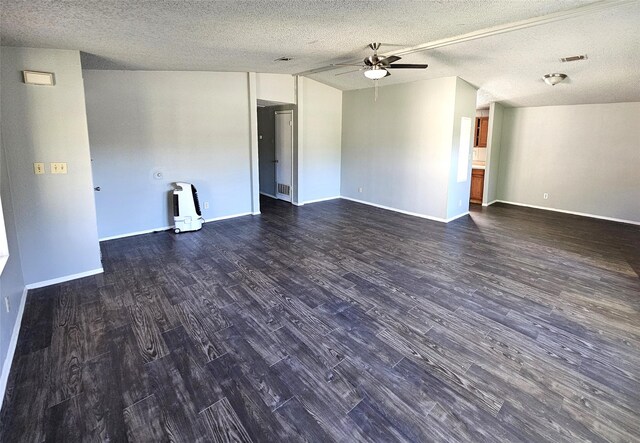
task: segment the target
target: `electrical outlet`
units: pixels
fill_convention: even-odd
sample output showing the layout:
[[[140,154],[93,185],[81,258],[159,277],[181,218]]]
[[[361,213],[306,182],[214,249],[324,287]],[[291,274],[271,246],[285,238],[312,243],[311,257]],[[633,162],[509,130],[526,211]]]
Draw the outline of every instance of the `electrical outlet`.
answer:
[[[205,201],[203,207],[204,205],[204,209],[209,209],[209,202],[207,201]]]
[[[10,312],[10,308],[11,308],[10,304],[10,300],[8,296],[5,297],[5,302],[6,312]]]
[[[43,163],[34,163],[34,174],[38,175],[43,174],[45,174],[45,164]]]
[[[363,187],[359,187],[358,190],[359,193],[362,193],[363,191]]]
[[[544,193],[543,196],[544,199],[548,199],[549,198],[549,194],[548,193]]]

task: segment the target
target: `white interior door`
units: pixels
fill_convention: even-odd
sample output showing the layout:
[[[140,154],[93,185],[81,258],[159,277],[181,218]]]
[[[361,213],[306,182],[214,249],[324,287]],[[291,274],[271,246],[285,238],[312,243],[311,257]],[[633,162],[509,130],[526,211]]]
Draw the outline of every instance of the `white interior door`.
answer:
[[[293,111],[276,111],[275,116],[275,147],[276,169],[276,198],[292,202],[292,167],[293,145]]]

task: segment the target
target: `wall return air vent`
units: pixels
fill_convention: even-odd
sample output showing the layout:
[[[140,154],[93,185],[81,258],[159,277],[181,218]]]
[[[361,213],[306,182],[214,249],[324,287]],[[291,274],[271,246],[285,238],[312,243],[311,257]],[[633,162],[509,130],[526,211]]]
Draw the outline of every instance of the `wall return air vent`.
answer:
[[[290,186],[285,184],[278,183],[277,188],[277,192],[280,194],[286,195],[290,195]]]
[[[30,71],[26,70],[22,71],[23,75],[23,80],[25,84],[37,85],[46,86],[55,86],[55,81],[54,74],[49,72]]]

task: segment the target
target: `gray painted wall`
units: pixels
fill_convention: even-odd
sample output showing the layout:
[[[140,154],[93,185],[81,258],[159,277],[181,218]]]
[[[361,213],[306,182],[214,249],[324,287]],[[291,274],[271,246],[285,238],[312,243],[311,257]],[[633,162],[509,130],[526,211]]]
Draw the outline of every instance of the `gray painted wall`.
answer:
[[[6,156],[23,273],[26,284],[34,283],[95,270],[101,268],[89,151],[83,82],[79,51],[3,47],[2,52],[2,85],[1,92],[3,144]],[[56,85],[52,87],[26,85],[22,82],[21,71],[26,69],[55,72]],[[68,175],[51,175],[48,170],[50,162],[68,162]],[[33,175],[33,162],[46,162],[47,174]]]
[[[18,243],[8,176],[8,170],[2,146],[2,137],[0,124],[0,188],[2,207],[9,250],[9,259],[0,277],[0,299],[2,306],[0,310],[0,367],[2,371],[0,375],[0,407],[4,397],[4,385],[8,377],[9,366],[4,367],[13,330],[16,322],[21,296],[24,286]],[[9,297],[11,308],[9,313],[4,308],[4,298]],[[2,78],[0,73],[0,95],[2,90]],[[0,67],[2,63],[1,58],[2,48],[0,48]],[[0,113],[0,123],[3,117]]]
[[[453,116],[453,128],[451,136],[451,159],[449,169],[449,183],[447,191],[448,204],[447,205],[447,218],[452,218],[468,212],[469,208],[470,187],[473,147],[473,140],[472,136],[476,112],[476,108],[477,89],[465,81],[456,77],[455,90],[455,106]],[[467,175],[467,180],[458,182],[457,178],[460,142],[461,138],[461,119],[464,117],[469,118],[471,122],[470,133],[469,131],[470,140]]]
[[[504,109],[502,105],[494,102],[490,104],[489,117],[489,127],[487,141],[487,157],[485,175],[484,191],[483,196],[483,203],[487,204],[492,202],[497,199],[498,178],[502,140],[503,117]]]
[[[248,78],[246,73],[109,71],[89,71],[84,71],[91,150],[94,166],[94,182],[103,189],[96,197],[99,234],[102,238],[165,227],[173,224],[168,196],[173,181],[193,182],[198,190],[203,216],[208,219],[251,212],[250,141],[250,118]],[[155,171],[161,171],[164,177],[159,181],[152,176]],[[204,201],[210,202],[210,209],[204,209]]]
[[[294,104],[296,92],[295,89],[295,77],[289,74],[256,73],[256,87],[257,99],[262,101],[285,104]]]
[[[304,125],[302,135],[303,150],[302,173],[302,202],[340,196],[341,174],[342,106],[342,91],[325,85],[310,79],[303,78],[304,86],[302,90],[303,114],[302,121]]]
[[[623,103],[523,108],[505,108],[503,122],[498,191],[498,198],[502,200],[640,222],[640,113],[640,103]],[[542,199],[545,192],[549,193],[549,200]]]
[[[456,76],[403,84],[380,87],[378,101],[374,102],[374,88],[343,92],[343,99],[341,192],[343,196],[418,214],[443,219],[447,217],[447,191],[450,167],[456,88]],[[362,193],[358,192],[359,187],[363,188]]]

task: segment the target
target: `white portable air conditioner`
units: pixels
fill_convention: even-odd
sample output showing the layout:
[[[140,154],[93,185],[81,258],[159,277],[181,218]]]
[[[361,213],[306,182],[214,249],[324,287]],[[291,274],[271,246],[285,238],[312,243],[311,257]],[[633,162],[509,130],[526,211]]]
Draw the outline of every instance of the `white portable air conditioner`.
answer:
[[[193,185],[189,183],[178,182],[174,184],[176,188],[173,192],[174,220],[175,225],[174,230],[175,233],[200,230],[204,221],[201,212],[196,189]]]

